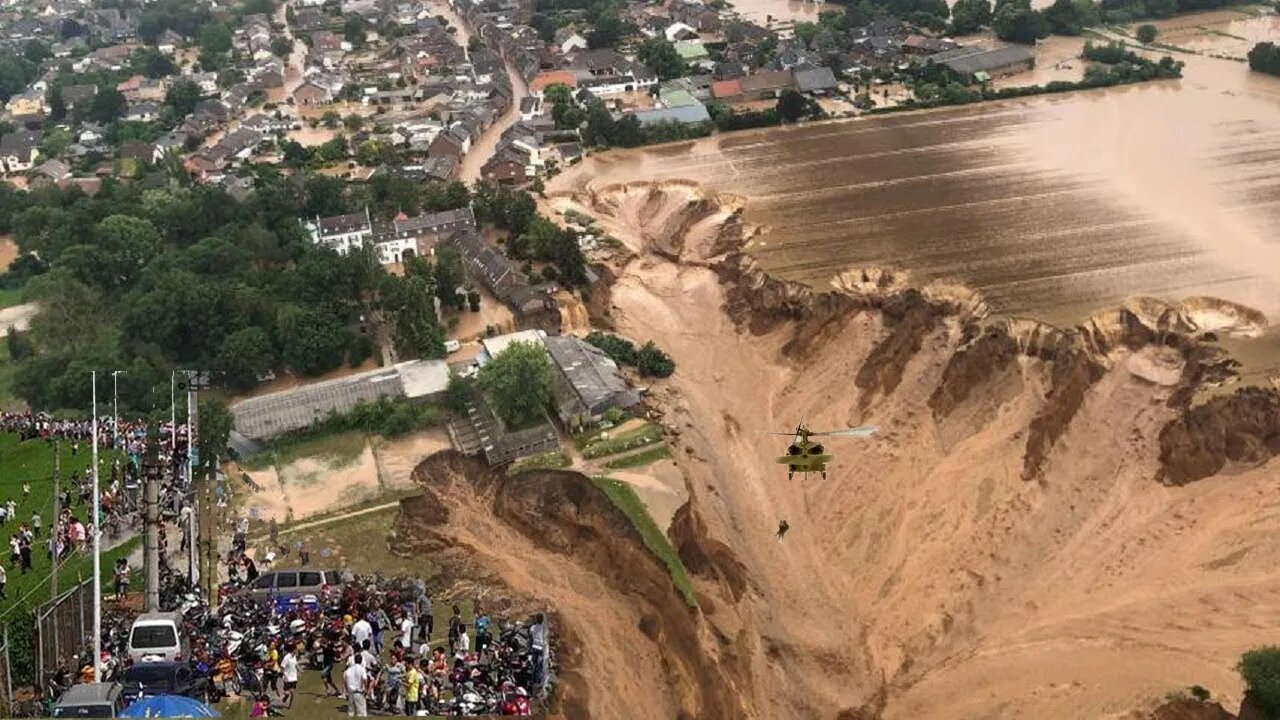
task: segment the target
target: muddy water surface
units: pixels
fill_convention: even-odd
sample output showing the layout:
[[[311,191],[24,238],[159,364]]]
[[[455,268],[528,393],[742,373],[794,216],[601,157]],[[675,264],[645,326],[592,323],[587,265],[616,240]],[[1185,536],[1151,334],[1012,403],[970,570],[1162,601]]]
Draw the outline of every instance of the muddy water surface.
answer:
[[[752,250],[774,273],[819,284],[848,266],[888,266],[911,273],[915,280],[955,279],[981,290],[995,311],[1069,324],[1136,294],[1174,300],[1197,295],[1221,297],[1263,310],[1274,324],[1280,320],[1280,80],[1249,73],[1241,63],[1184,54],[1188,64],[1184,80],[738,134],[644,150],[599,154],[555,181],[560,188],[648,179],[687,179],[746,197],[745,221],[764,229]]]

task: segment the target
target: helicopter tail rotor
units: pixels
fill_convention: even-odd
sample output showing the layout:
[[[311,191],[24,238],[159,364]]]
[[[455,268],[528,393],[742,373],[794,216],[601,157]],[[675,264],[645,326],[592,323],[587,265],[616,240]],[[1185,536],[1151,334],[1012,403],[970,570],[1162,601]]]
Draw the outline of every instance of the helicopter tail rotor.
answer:
[[[866,438],[872,436],[879,430],[878,426],[867,425],[848,429],[825,432],[819,432],[809,433],[813,436],[826,436],[845,437]]]

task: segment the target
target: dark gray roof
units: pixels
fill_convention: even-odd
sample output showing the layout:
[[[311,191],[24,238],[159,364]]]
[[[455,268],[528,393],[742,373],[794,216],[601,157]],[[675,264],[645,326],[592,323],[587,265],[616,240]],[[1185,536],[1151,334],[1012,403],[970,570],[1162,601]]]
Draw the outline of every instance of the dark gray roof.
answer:
[[[40,144],[42,137],[41,132],[22,130],[4,134],[0,139],[0,153],[7,155],[25,155]]]
[[[581,339],[565,336],[548,336],[544,341],[551,358],[583,405],[594,411],[602,411],[607,406],[628,407],[638,402],[638,396],[632,392],[620,373],[617,364],[600,349]]]
[[[319,229],[322,234],[341,233],[370,229],[370,222],[366,212],[361,212],[322,218],[318,220]]]
[[[802,92],[809,92],[821,90],[828,90],[836,87],[836,79],[832,70],[828,66],[794,70],[795,81],[798,89]]]
[[[932,63],[942,63],[960,75],[972,75],[978,72],[988,71],[1034,60],[1034,54],[1027,48],[1015,45],[993,49],[974,47],[959,48],[930,56],[928,60]]]

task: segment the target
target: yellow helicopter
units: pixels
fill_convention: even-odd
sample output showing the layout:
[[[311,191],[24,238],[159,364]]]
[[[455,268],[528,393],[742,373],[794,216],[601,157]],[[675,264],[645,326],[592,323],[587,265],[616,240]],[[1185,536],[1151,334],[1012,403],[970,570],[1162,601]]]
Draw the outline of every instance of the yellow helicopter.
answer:
[[[826,465],[834,459],[834,455],[826,454],[824,446],[819,442],[811,442],[810,437],[843,437],[864,438],[869,437],[878,431],[877,426],[863,426],[842,430],[819,432],[811,431],[800,423],[793,433],[768,433],[775,435],[793,436],[793,441],[787,449],[787,454],[778,458],[775,462],[789,466],[787,476],[790,481],[797,472],[806,474],[816,472],[821,473],[822,479],[826,480]]]

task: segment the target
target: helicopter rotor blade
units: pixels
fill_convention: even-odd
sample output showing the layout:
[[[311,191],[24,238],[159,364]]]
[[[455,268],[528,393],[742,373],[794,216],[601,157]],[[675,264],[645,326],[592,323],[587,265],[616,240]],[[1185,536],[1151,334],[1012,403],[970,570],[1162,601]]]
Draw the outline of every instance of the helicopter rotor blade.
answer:
[[[872,426],[868,425],[842,430],[810,433],[811,436],[825,436],[848,437],[864,438],[872,436],[879,430],[878,426]]]

